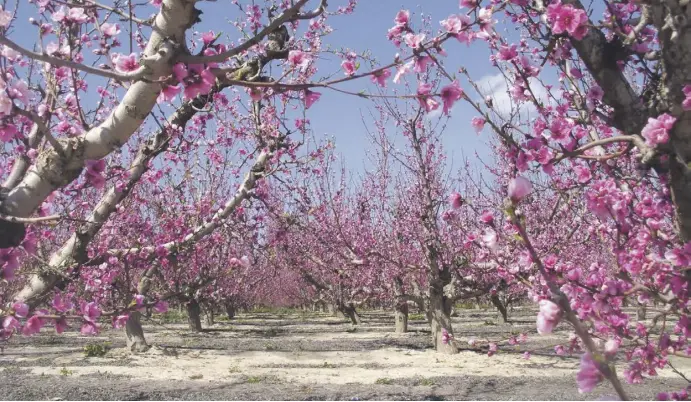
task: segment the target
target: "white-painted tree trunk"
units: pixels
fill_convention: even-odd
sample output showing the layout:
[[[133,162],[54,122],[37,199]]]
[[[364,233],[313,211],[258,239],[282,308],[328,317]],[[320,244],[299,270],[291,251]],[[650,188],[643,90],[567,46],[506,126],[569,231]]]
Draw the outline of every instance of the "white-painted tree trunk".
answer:
[[[137,311],[133,311],[129,316],[125,327],[127,347],[132,353],[139,353],[146,352],[150,347],[146,341],[140,319],[141,317],[141,313]]]

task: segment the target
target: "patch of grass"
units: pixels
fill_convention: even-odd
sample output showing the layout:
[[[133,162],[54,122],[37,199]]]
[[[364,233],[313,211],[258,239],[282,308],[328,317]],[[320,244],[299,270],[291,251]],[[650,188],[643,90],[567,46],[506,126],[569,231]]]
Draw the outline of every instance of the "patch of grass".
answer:
[[[423,386],[432,386],[436,385],[436,383],[433,379],[429,378],[424,378],[419,381],[418,385]]]
[[[63,376],[69,376],[73,375],[74,372],[73,371],[68,369],[65,367],[63,367],[59,372],[60,375]]]
[[[257,376],[251,376],[253,377],[249,377],[246,382],[251,384],[260,383],[262,380],[262,378]]]
[[[240,373],[243,371],[237,366],[233,366],[229,368],[228,372],[232,374],[235,373]]]
[[[101,357],[105,356],[110,349],[110,342],[106,342],[101,344],[89,344],[84,346],[83,351],[85,357]]]
[[[270,351],[277,350],[277,348],[276,346],[272,344],[266,343],[264,346],[264,347],[266,351]]]
[[[204,378],[202,374],[196,374],[194,375],[189,376],[190,381],[191,380],[196,380]]]
[[[353,333],[357,332],[358,328],[354,326],[345,330],[347,331],[345,332],[349,333]]]
[[[483,324],[483,325],[488,326],[495,326],[498,324],[493,321],[489,320],[485,320]]]
[[[420,313],[417,313],[413,314],[409,314],[409,320],[414,320],[418,321],[422,320],[426,320],[426,318],[424,314]]]
[[[7,366],[3,369],[2,373],[6,375],[15,374],[19,374],[23,372],[22,368],[21,368],[17,366]]]
[[[382,385],[390,385],[394,383],[393,379],[384,377],[385,378],[378,378],[375,382],[375,384]]]
[[[187,314],[176,309],[170,309],[165,313],[159,316],[159,319],[165,323],[172,323],[186,321],[187,319]]]
[[[324,362],[322,366],[324,368],[336,368],[337,366],[337,365],[326,362]]]

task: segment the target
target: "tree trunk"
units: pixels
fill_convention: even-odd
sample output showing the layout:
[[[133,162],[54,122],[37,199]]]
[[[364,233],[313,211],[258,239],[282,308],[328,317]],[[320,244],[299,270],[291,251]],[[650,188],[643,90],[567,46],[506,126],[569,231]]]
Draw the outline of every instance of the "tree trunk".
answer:
[[[646,305],[639,305],[638,309],[637,310],[637,320],[640,321],[644,321],[646,318],[646,314],[647,310]]]
[[[499,313],[498,319],[506,323],[508,322],[508,317],[506,308],[501,301],[498,295],[492,295],[490,299],[492,303],[497,309]]]
[[[453,342],[443,343],[444,331],[448,334],[450,340],[453,336],[453,331],[450,316],[450,309],[451,307],[443,293],[443,287],[434,287],[430,286],[430,293],[427,316],[431,329],[433,345],[436,351],[445,354],[454,354],[459,351]]]
[[[329,303],[327,307],[328,309],[328,313],[335,317],[336,316],[338,316],[338,310],[337,308],[333,303]]]
[[[196,299],[190,299],[186,304],[188,316],[188,320],[189,328],[193,331],[198,332],[202,332],[202,326],[200,317],[201,311],[200,305]]]
[[[141,313],[137,311],[133,311],[129,316],[125,326],[127,342],[127,348],[133,353],[139,353],[146,352],[150,347],[146,342],[143,329],[140,321]]]
[[[407,302],[403,301],[399,302],[395,305],[395,333],[406,333],[408,330],[408,316],[409,310]]]
[[[235,308],[233,304],[229,302],[228,301],[225,305],[226,313],[228,317],[229,320],[232,320],[235,316]]]
[[[475,309],[476,310],[481,310],[481,306],[480,297],[476,297],[475,300],[476,300]]]
[[[215,322],[214,319],[214,312],[212,308],[210,307],[206,310],[205,314],[206,322],[207,326],[213,326]]]
[[[339,309],[343,314],[346,317],[350,319],[352,324],[354,325],[358,325],[362,323],[361,319],[355,308],[352,303],[350,303],[346,305],[342,305],[340,309]]]

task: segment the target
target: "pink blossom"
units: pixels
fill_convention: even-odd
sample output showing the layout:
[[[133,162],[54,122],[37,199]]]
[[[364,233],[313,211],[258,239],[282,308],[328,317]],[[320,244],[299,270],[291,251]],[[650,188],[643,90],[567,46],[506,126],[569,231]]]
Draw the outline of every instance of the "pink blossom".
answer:
[[[22,333],[27,336],[29,336],[38,333],[43,325],[43,320],[41,320],[37,314],[28,319],[23,328]]]
[[[98,333],[98,326],[93,322],[85,322],[82,326],[80,330],[81,335],[90,336],[97,335]]]
[[[685,98],[682,102],[682,108],[685,110],[691,110],[691,85],[685,85],[682,90],[685,97]]]
[[[12,310],[14,310],[14,313],[16,317],[21,318],[27,317],[27,316],[29,312],[29,307],[27,304],[19,302],[15,302],[12,306]]]
[[[450,343],[450,342],[453,338],[453,336],[449,334],[449,333],[446,328],[442,328],[442,344],[446,345]]]
[[[189,73],[186,66],[182,63],[178,63],[173,66],[173,75],[178,82],[182,82],[184,78],[186,78],[189,74]]]
[[[431,84],[427,83],[423,83],[419,85],[417,90],[418,100],[421,107],[428,113],[433,110],[436,110],[439,106],[439,102],[433,99],[430,95],[432,88]]]
[[[106,165],[104,160],[87,160],[85,164],[86,164],[86,175],[87,181],[91,184],[96,188],[102,188],[105,184],[105,178],[102,174],[105,170]]]
[[[29,91],[28,84],[22,80],[18,80],[11,85],[8,89],[9,94],[15,99],[19,100],[27,106],[29,102],[28,96],[29,98]]]
[[[575,8],[571,5],[564,6],[559,2],[548,5],[546,14],[547,19],[551,26],[552,32],[556,34],[561,34],[566,32],[577,40],[581,40],[587,32],[588,17],[584,10]]]
[[[168,303],[164,301],[159,301],[153,305],[153,311],[157,313],[162,314],[168,311]]]
[[[121,315],[120,315],[113,317],[113,326],[115,329],[119,329],[125,327],[126,325],[127,320],[129,319],[129,315],[125,314]]]
[[[462,206],[463,200],[462,196],[458,193],[454,192],[455,193],[452,193],[449,199],[449,201],[453,209],[458,209]]]
[[[4,318],[2,323],[2,327],[7,330],[12,330],[20,328],[21,324],[20,323],[14,316],[10,315]]]
[[[125,55],[119,54],[114,57],[114,62],[117,70],[123,72],[131,72],[136,70],[139,68],[139,64],[137,60],[137,57],[135,53],[131,53],[130,55]]]
[[[410,72],[413,69],[415,61],[413,60],[412,60],[408,62],[398,67],[398,68],[393,80],[394,84],[399,82],[401,77],[406,74]]]
[[[404,26],[408,24],[409,23],[410,13],[408,10],[400,10],[396,15],[394,22],[395,22],[397,26]]]
[[[0,114],[6,115],[10,114],[13,108],[13,103],[10,97],[8,97],[5,91],[0,91]]]
[[[56,333],[60,334],[64,332],[68,327],[68,325],[67,320],[63,317],[56,319],[54,324],[55,326]]]
[[[511,61],[517,58],[518,54],[517,50],[517,46],[515,44],[510,46],[502,45],[499,50],[499,55],[498,53],[497,59],[504,61]]]
[[[588,182],[592,177],[591,171],[590,171],[589,167],[580,165],[576,165],[573,169],[577,176],[577,179],[579,183],[583,184]]]
[[[391,76],[391,72],[387,69],[379,71],[378,71],[372,74],[371,76],[371,80],[372,82],[377,84],[381,87],[386,87],[386,80]]]
[[[617,352],[620,345],[620,341],[616,339],[609,339],[605,344],[604,349],[606,354],[611,355],[615,355]]]
[[[483,245],[491,250],[495,249],[497,246],[498,238],[497,234],[494,230],[490,229],[486,229],[483,233],[481,240]]]
[[[494,217],[491,211],[486,210],[482,212],[481,217],[481,221],[487,224],[492,224],[494,220]]]
[[[70,8],[68,13],[68,17],[69,21],[80,24],[86,22],[89,18],[84,9],[82,8]]]
[[[74,306],[68,298],[64,297],[59,293],[55,293],[55,296],[53,296],[53,308],[60,313],[64,313],[71,310]]]
[[[98,306],[95,302],[89,302],[82,306],[82,314],[84,319],[89,322],[94,322],[101,316],[101,312]]]
[[[304,97],[305,105],[306,109],[308,109],[316,102],[320,99],[321,95],[321,93],[308,90],[305,90]]]
[[[351,76],[355,74],[357,68],[355,62],[351,60],[346,60],[341,63],[341,67],[342,67],[346,76]]]
[[[108,37],[112,37],[116,36],[121,32],[118,24],[104,23],[101,26],[101,30],[104,36]]]
[[[249,258],[247,256],[243,256],[240,258],[240,262],[243,267],[248,268],[249,268],[251,263],[250,262]]]
[[[261,89],[259,88],[248,88],[248,93],[252,101],[256,102],[260,101],[263,97],[263,93]]]
[[[529,360],[531,357],[531,353],[527,351],[525,352],[524,353],[522,357],[524,358],[522,359]]]
[[[422,47],[424,40],[426,36],[425,34],[419,34],[415,35],[411,33],[409,33],[404,36],[405,43],[411,48],[414,49],[419,49]]]
[[[0,27],[4,27],[3,28],[7,27],[10,23],[12,19],[12,13],[5,11],[1,6],[0,8]]]
[[[170,86],[172,85],[164,85],[162,90],[157,99],[157,103],[170,102],[175,99],[182,89],[180,85]]]
[[[508,195],[511,200],[516,203],[520,201],[532,191],[532,184],[528,180],[521,176],[518,176],[510,181],[508,187]]]
[[[298,50],[294,50],[289,52],[288,60],[293,66],[298,67],[301,71],[305,71],[308,67],[310,62],[310,58],[307,53]]]
[[[489,39],[494,32],[493,27],[495,22],[492,18],[492,9],[487,7],[480,9],[478,13],[478,22],[480,26],[480,31],[475,34],[476,37],[480,39]]]
[[[183,92],[185,99],[193,99],[200,95],[206,95],[211,91],[216,82],[216,78],[208,67],[200,71],[195,71],[197,74],[193,76],[188,76],[185,82],[185,88]],[[196,70],[202,69],[200,67],[194,66]],[[194,68],[191,65],[190,68]]]
[[[601,382],[603,378],[595,362],[590,354],[588,353],[581,356],[579,372],[577,374],[577,379],[578,389],[580,393],[591,392],[599,382]]]
[[[212,31],[207,31],[201,35],[201,38],[204,45],[208,45],[212,43],[216,37],[216,34]]]
[[[424,56],[422,57],[415,57],[414,60],[414,71],[421,74],[426,72],[427,70],[427,65],[432,62],[432,59],[428,56]]]
[[[18,134],[18,130],[14,124],[7,124],[0,126],[0,140],[4,142],[8,142],[13,140],[16,136]]]
[[[464,15],[461,18],[457,15],[450,15],[447,19],[440,21],[440,24],[446,32],[455,36],[462,32],[464,28],[464,23],[469,23],[468,17]]]
[[[497,353],[498,348],[496,343],[491,342],[490,344],[489,342],[488,355],[488,356],[492,356]]]
[[[676,121],[676,118],[666,113],[654,118],[649,118],[647,124],[642,130],[641,135],[646,139],[646,143],[651,146],[655,146],[658,144],[667,143],[669,139],[669,132],[673,127]]]
[[[456,79],[452,83],[442,88],[441,92],[441,96],[443,103],[443,113],[447,115],[455,102],[461,99],[464,93]]]
[[[540,335],[551,333],[556,325],[557,325],[561,317],[561,311],[558,305],[549,300],[544,299],[539,302],[540,309],[537,318],[537,330]]]
[[[52,13],[51,18],[54,22],[61,22],[66,19],[67,15],[67,9],[65,6],[61,6],[61,7]]]
[[[2,50],[0,53],[1,55],[9,60],[13,61],[17,61],[21,58],[21,54],[13,49],[6,46],[2,46]]]
[[[473,117],[471,121],[471,124],[477,133],[480,133],[483,129],[486,123],[485,119],[481,117]]]
[[[152,4],[154,6],[160,7],[162,5],[163,1],[164,0],[150,0],[150,4]]]

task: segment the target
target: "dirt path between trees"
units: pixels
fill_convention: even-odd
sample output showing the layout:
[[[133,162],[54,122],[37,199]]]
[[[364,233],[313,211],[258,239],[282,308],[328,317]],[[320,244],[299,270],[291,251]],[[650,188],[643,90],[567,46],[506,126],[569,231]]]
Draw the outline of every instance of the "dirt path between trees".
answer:
[[[342,320],[322,314],[245,314],[231,321],[221,321],[201,333],[192,333],[182,324],[145,325],[147,341],[155,346],[145,354],[131,355],[124,350],[124,337],[121,331],[105,330],[96,339],[76,335],[54,336],[49,328],[33,339],[14,337],[0,356],[2,399],[187,400],[215,399],[234,400],[365,400],[369,399],[400,400],[592,400],[615,395],[609,384],[602,384],[591,394],[578,394],[574,377],[578,369],[578,356],[562,357],[554,355],[553,346],[569,338],[564,325],[552,336],[542,337],[535,334],[534,312],[514,313],[512,318],[523,324],[497,325],[494,311],[463,310],[454,320],[455,337],[465,345],[469,338],[498,340],[524,331],[529,334],[529,343],[519,346],[504,346],[495,357],[468,350],[450,357],[433,352],[425,322],[413,319],[408,334],[394,334],[392,313],[384,312],[363,313],[363,325],[354,327]],[[658,392],[684,388],[688,383],[667,369],[660,376],[626,388],[635,399],[653,399]],[[85,357],[83,347],[88,344],[106,344],[110,349],[103,357]],[[691,376],[691,362],[680,358],[674,360],[675,367],[687,376]],[[525,351],[531,351],[531,359],[522,358]]]

